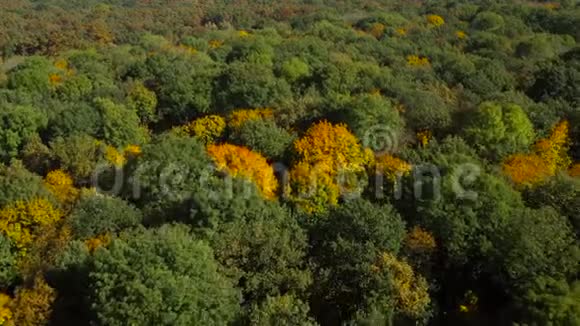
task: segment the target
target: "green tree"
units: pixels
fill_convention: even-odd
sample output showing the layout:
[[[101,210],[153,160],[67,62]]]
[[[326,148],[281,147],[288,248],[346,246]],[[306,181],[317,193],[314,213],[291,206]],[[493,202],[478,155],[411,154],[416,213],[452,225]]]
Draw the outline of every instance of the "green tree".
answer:
[[[9,106],[0,108],[0,157],[5,161],[16,156],[24,143],[30,138],[34,136],[40,129],[46,126],[47,122],[47,118],[41,111],[29,106]]]
[[[309,308],[307,304],[290,295],[283,295],[285,296],[267,297],[260,305],[254,304],[250,313],[249,322],[251,325],[262,326],[279,325],[284,326],[313,326],[318,325],[309,315]]]
[[[403,121],[395,107],[386,99],[379,95],[361,95],[355,97],[344,106],[346,107],[339,112],[340,121],[346,124],[363,143],[364,146],[370,147],[374,150],[379,151],[387,149],[394,150],[402,131],[403,127]],[[379,147],[382,145],[392,146],[389,148],[372,148],[373,147]],[[383,142],[391,144],[378,144]]]
[[[0,165],[0,206],[3,206],[19,200],[27,200],[39,197],[51,198],[49,191],[45,188],[41,177],[32,173],[25,168],[20,161],[14,161],[8,166]]]
[[[505,104],[503,105],[491,102],[485,102],[480,105],[470,118],[464,130],[465,139],[484,157],[494,160],[499,160],[509,154],[526,151],[534,140],[535,134],[532,124],[521,107],[511,104]]]
[[[355,199],[330,210],[327,216],[321,218],[311,230],[311,236],[312,256],[316,266],[313,308],[318,320],[334,324],[351,320],[357,312],[370,312],[376,304],[390,302],[391,285],[387,279],[377,279],[372,270],[372,265],[376,263],[379,256],[385,252],[396,254],[399,250],[405,232],[404,224],[399,215],[390,205],[376,206],[369,202],[362,199]],[[384,305],[382,310],[387,313],[388,305]]]
[[[14,251],[12,250],[13,246],[10,240],[0,234],[0,286],[3,288],[7,288],[11,286],[16,279],[18,275],[17,264],[17,257]]]
[[[103,139],[109,144],[119,147],[123,147],[132,144],[141,144],[145,142],[147,138],[147,131],[140,125],[140,121],[137,112],[131,110],[120,104],[116,104],[109,99],[97,98],[95,101],[95,105],[101,114],[103,125],[98,137]]]
[[[565,280],[560,280],[547,277],[538,277],[531,285],[524,294],[518,298],[517,303],[521,317],[517,319],[518,325],[528,325],[532,326],[547,325],[576,325],[580,324],[580,282],[576,281],[569,285]]]
[[[153,76],[153,89],[158,96],[160,112],[165,117],[173,121],[182,123],[190,121],[194,117],[202,113],[207,113],[212,107],[212,103],[213,83],[220,70],[214,62],[203,56],[199,55],[192,58],[187,58],[184,56],[175,56],[159,54],[151,57],[147,59],[146,65]]]
[[[75,181],[79,183],[88,183],[100,162],[102,162],[99,150],[99,146],[96,139],[85,134],[73,135],[64,138],[60,137],[53,140],[50,144],[50,148],[54,158],[61,168],[71,173]]]
[[[567,217],[574,228],[577,236],[580,236],[580,216],[576,213],[580,211],[580,180],[562,174],[550,179],[544,183],[532,188],[528,189],[523,193],[526,203],[529,207],[538,208],[545,206],[549,206],[554,208],[562,215]]]
[[[253,63],[241,62],[237,61],[230,64],[219,79],[218,104],[227,109],[238,108],[258,108],[271,106],[283,100],[291,97],[290,87],[286,81],[275,77],[270,67]]]
[[[188,216],[190,208],[189,201],[193,195],[199,193],[204,194],[210,191],[214,182],[212,162],[201,143],[195,138],[177,136],[172,134],[163,134],[154,138],[151,143],[143,146],[141,155],[129,162],[127,167],[128,183],[124,189],[126,197],[136,201],[143,210],[146,218],[150,222],[166,219],[182,218]]]
[[[177,225],[167,225],[158,229],[148,230],[143,229],[124,234],[118,239],[113,240],[109,246],[96,251],[90,267],[91,271],[89,276],[91,308],[96,316],[95,322],[108,325],[145,324],[166,325],[206,325],[227,324],[237,316],[239,297],[230,280],[220,274],[211,249],[207,244],[193,238],[186,227]]]
[[[128,104],[128,108],[129,108],[137,113],[142,123],[145,124],[152,122],[154,122],[158,119],[156,109],[157,111],[157,107],[158,101],[155,93],[151,91],[147,88],[141,83],[136,83],[130,90],[127,99]]]
[[[196,231],[206,235],[215,251],[216,259],[228,270],[228,274],[237,280],[247,302],[257,302],[269,296],[283,295],[287,293],[302,295],[311,282],[310,274],[304,262],[307,245],[306,235],[288,211],[277,203],[261,198],[255,187],[244,180],[235,179],[230,182],[222,182],[210,193],[204,196],[198,192],[193,199],[195,203],[190,219],[192,224],[202,227]]]
[[[142,219],[142,215],[140,211],[128,203],[118,198],[88,192],[84,192],[76,204],[69,217],[69,221],[74,233],[78,238],[85,239],[109,233],[115,233],[127,228],[136,226],[140,224]]]
[[[253,150],[262,154],[267,158],[271,160],[281,160],[291,145],[294,139],[293,135],[284,129],[280,127],[271,119],[255,119],[245,122],[238,128],[231,133],[230,137],[233,143],[240,145],[246,146]]]
[[[503,231],[498,232],[499,238],[493,242],[497,249],[497,261],[491,265],[502,270],[497,275],[502,275],[504,284],[513,288],[523,287],[537,277],[550,277],[561,279],[574,276],[579,271],[578,262],[580,258],[580,249],[576,243],[575,235],[566,218],[560,215],[553,209],[549,207],[536,210],[526,209],[513,214]]]

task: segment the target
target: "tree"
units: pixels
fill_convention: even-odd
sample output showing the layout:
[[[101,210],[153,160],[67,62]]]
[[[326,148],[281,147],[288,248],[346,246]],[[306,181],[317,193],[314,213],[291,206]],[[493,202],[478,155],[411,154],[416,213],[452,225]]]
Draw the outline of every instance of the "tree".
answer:
[[[211,115],[203,117],[194,120],[187,124],[177,127],[174,131],[178,133],[182,133],[197,137],[202,143],[208,145],[218,141],[225,131],[226,125],[225,119],[220,116],[216,115]]]
[[[144,143],[148,136],[147,130],[140,125],[140,121],[137,112],[131,110],[120,104],[116,104],[110,100],[99,98],[95,100],[95,104],[101,115],[103,122],[102,128],[99,132],[99,137],[108,143],[117,147],[123,147],[130,144],[140,144]]]
[[[210,145],[207,149],[209,155],[213,158],[218,170],[223,171],[235,177],[247,178],[256,184],[266,198],[272,199],[276,196],[276,192],[278,185],[273,169],[263,156],[244,147],[228,144]]]
[[[136,83],[129,91],[127,98],[128,108],[136,112],[140,119],[141,123],[146,124],[151,122],[155,122],[158,118],[157,113],[157,106],[158,102],[156,94],[148,89],[141,83]]]
[[[480,105],[468,123],[464,130],[465,139],[484,157],[494,160],[499,160],[507,155],[526,150],[535,138],[535,134],[532,124],[521,107],[512,104],[502,105],[490,102],[485,102]]]
[[[52,305],[56,297],[56,292],[46,281],[42,275],[37,275],[34,279],[31,284],[20,287],[16,290],[16,295],[11,304],[11,309],[13,312],[13,316],[11,322],[15,325],[44,325],[49,322],[52,310]]]
[[[307,238],[297,221],[286,209],[271,201],[263,199],[256,188],[244,184],[242,180],[233,179],[231,187],[224,183],[212,194],[207,198],[195,198],[196,202],[189,219],[190,223],[200,227],[195,231],[207,237],[215,252],[216,258],[225,268],[228,274],[238,282],[238,286],[242,291],[246,303],[258,302],[269,296],[292,294],[302,298],[311,281],[310,275],[304,260],[307,247]]]
[[[370,160],[370,153],[362,148],[357,138],[342,124],[334,125],[326,121],[322,121],[311,126],[302,137],[294,142],[294,151],[297,158],[297,162],[290,171],[289,198],[303,209],[310,212],[323,211],[325,206],[337,204],[339,195],[343,194],[360,192],[362,188],[356,174],[364,174],[366,166]],[[347,179],[354,175],[356,180]],[[344,181],[341,185],[338,181]]]
[[[87,183],[95,172],[98,165],[102,161],[100,153],[100,146],[97,140],[87,135],[82,134],[78,135],[74,135],[64,138],[59,137],[55,139],[49,144],[54,158],[62,169],[70,173],[74,180],[78,183]]]
[[[272,297],[268,297],[259,305],[255,304],[252,309],[249,319],[249,324],[260,326],[266,326],[274,324],[284,326],[314,326],[318,324],[309,316],[309,309],[308,305],[291,295],[283,295],[285,296]]]
[[[78,189],[75,188],[73,184],[74,180],[65,172],[61,170],[53,170],[48,173],[45,178],[44,182],[46,187],[53,195],[58,201],[62,205],[66,207],[74,203],[77,198],[78,194]]]
[[[9,106],[0,109],[0,157],[5,161],[16,156],[24,143],[47,124],[47,118],[38,110],[29,106]]]
[[[44,226],[55,224],[63,218],[63,213],[52,205],[47,199],[33,199],[28,201],[17,201],[11,204],[4,206],[0,211],[0,232],[11,241],[18,250],[20,255],[25,255],[30,245],[32,245]]]
[[[214,171],[211,158],[207,154],[202,144],[195,138],[178,136],[173,134],[163,134],[156,137],[142,148],[142,153],[133,160],[129,161],[126,168],[128,180],[123,192],[125,197],[135,201],[142,208],[146,218],[146,222],[159,222],[165,219],[175,219],[189,215],[188,200],[197,193],[205,194],[211,191],[214,179],[213,175]]]
[[[313,308],[318,320],[335,323],[352,319],[357,311],[370,312],[375,304],[389,302],[391,285],[387,279],[379,278],[372,272],[372,268],[380,254],[387,252],[395,254],[399,251],[404,235],[404,224],[399,215],[390,205],[376,206],[362,199],[356,199],[331,209],[326,216],[318,221],[311,231],[312,260],[316,263],[315,283]],[[384,305],[382,311],[386,312],[388,307]]]
[[[528,289],[518,298],[516,306],[519,308],[520,316],[516,321],[530,325],[575,325],[580,323],[580,305],[578,304],[580,297],[580,283],[577,281],[569,284],[564,280],[555,279],[548,277],[540,277],[535,279]]]
[[[50,192],[46,189],[41,177],[28,171],[19,161],[13,161],[10,166],[4,166],[0,165],[0,207],[22,200],[26,201],[36,198],[50,198],[51,196]]]
[[[544,183],[532,188],[527,188],[523,194],[527,205],[533,208],[540,208],[544,206],[549,206],[554,208],[562,215],[567,217],[571,223],[577,235],[580,235],[580,217],[577,213],[580,209],[580,180],[560,174]]]
[[[83,192],[78,202],[73,209],[69,218],[69,222],[76,237],[83,239],[87,239],[96,236],[119,232],[127,228],[134,227],[140,224],[143,216],[139,210],[121,199],[86,191],[87,192]]]
[[[365,146],[369,147],[375,151],[390,151],[395,150],[403,128],[403,122],[396,108],[386,99],[379,95],[361,95],[352,98],[339,113],[340,121],[348,126],[358,138],[362,141]]]
[[[180,56],[175,56],[167,54],[160,54],[149,57],[145,63],[154,78],[153,83],[153,89],[158,96],[160,112],[165,117],[175,122],[185,122],[202,113],[208,113],[212,105],[212,101],[213,83],[220,71],[216,63],[204,56],[198,55],[192,57]]]
[[[550,207],[545,207],[537,210],[523,209],[514,214],[504,229],[498,233],[499,237],[495,242],[497,259],[490,266],[500,269],[500,273],[495,274],[506,287],[516,288],[522,288],[529,282],[538,277],[550,277],[561,279],[575,275],[578,271],[577,263],[580,259],[580,248],[576,243],[575,236],[566,218]]]
[[[262,154],[269,160],[278,161],[282,160],[289,149],[294,139],[293,135],[286,130],[280,127],[271,119],[258,119],[245,122],[230,135],[232,142],[241,146],[247,146],[252,150]]]
[[[254,108],[269,107],[291,97],[290,87],[286,81],[282,79],[277,79],[274,75],[272,69],[266,66],[253,63],[241,62],[232,62],[219,78],[218,105],[226,109],[235,108]]]
[[[96,317],[94,322],[110,325],[141,324],[172,325],[204,325],[227,324],[234,319],[239,308],[238,303],[239,297],[231,282],[218,272],[218,265],[213,258],[212,249],[205,243],[193,238],[186,227],[178,225],[167,225],[158,229],[148,230],[142,229],[123,234],[119,239],[115,239],[107,248],[102,248],[96,251],[90,265],[91,272],[89,278],[91,307]]]
[[[13,250],[11,241],[7,237],[0,235],[0,286],[3,288],[7,288],[11,286],[16,279],[18,275],[17,264],[17,255]]]

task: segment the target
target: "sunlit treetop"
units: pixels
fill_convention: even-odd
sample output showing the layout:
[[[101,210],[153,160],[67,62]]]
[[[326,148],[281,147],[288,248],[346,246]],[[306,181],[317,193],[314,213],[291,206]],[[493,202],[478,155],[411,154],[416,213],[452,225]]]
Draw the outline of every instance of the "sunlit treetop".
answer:
[[[427,15],[427,21],[429,24],[430,25],[435,27],[439,27],[445,24],[445,22],[444,18],[438,15],[430,14],[432,15]]]
[[[294,146],[295,151],[300,161],[310,164],[316,164],[322,162],[329,164],[335,168],[333,169],[363,170],[368,161],[368,157],[360,144],[358,139],[351,133],[345,125],[341,124],[334,125],[327,121],[322,121],[315,124],[308,129],[302,138],[295,141]]]
[[[249,179],[256,184],[261,191],[264,197],[271,199],[275,198],[278,184],[273,168],[269,165],[266,159],[258,153],[252,151],[245,147],[228,144],[222,144],[220,145],[210,145],[207,149],[208,154],[212,157],[218,169],[226,172],[235,177],[241,177]]]

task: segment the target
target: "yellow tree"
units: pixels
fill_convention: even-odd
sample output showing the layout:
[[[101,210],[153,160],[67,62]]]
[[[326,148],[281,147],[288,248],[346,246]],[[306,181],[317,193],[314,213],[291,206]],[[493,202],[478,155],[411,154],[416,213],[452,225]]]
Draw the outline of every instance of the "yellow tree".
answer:
[[[16,290],[15,298],[10,303],[12,314],[12,318],[7,325],[44,325],[48,324],[52,310],[53,304],[56,298],[56,291],[48,285],[42,275],[37,275],[30,286],[24,285]]]
[[[228,144],[222,144],[220,145],[212,145],[208,146],[207,150],[209,154],[213,159],[218,169],[227,173],[235,177],[241,177],[249,179],[257,185],[263,195],[267,198],[271,199],[275,198],[278,184],[273,169],[264,157],[258,153],[252,151],[245,147]]]
[[[178,128],[177,132],[183,132],[188,135],[196,137],[205,144],[211,144],[221,137],[225,131],[226,125],[225,119],[220,116],[216,115],[210,115],[197,119],[185,125]]]
[[[432,14],[431,15],[427,15],[426,19],[427,19],[428,24],[433,27],[439,27],[445,24],[445,22],[444,18],[438,15]]]
[[[290,172],[290,181],[286,191],[290,200],[306,211],[311,212],[322,211],[329,205],[336,205],[341,194],[359,191],[361,185],[358,176],[364,174],[365,168],[372,160],[372,155],[362,148],[357,138],[343,124],[335,125],[323,120],[309,128],[304,135],[294,143],[294,150],[298,160]]]
[[[390,277],[396,299],[396,309],[402,313],[413,318],[419,318],[425,314],[430,303],[427,281],[421,276],[416,274],[413,270],[411,266],[404,261],[399,260],[392,254],[385,252],[379,258],[377,263],[372,267],[375,272],[389,273]]]
[[[44,180],[45,187],[51,192],[60,203],[66,206],[73,204],[77,197],[79,192],[74,186],[72,177],[69,174],[62,170],[58,169],[59,170],[50,171],[46,176]]]
[[[389,154],[381,154],[375,158],[374,166],[375,170],[375,173],[380,174],[386,177],[389,181],[394,182],[401,176],[408,175],[412,168],[411,164],[403,160],[393,156]]]
[[[13,242],[16,247],[20,250],[20,254],[24,255],[27,249],[35,239],[42,227],[56,223],[63,217],[63,213],[57,209],[46,199],[39,198],[28,201],[18,201],[12,204],[6,206],[0,210],[0,232]]]

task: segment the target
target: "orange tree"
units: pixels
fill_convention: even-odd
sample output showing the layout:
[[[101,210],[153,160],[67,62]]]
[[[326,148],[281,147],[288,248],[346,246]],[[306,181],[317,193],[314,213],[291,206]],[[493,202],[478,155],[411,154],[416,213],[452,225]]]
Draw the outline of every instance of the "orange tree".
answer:
[[[290,182],[287,191],[290,200],[306,211],[310,212],[323,211],[327,205],[333,205],[337,203],[340,195],[346,192],[360,191],[361,185],[357,176],[365,173],[365,167],[371,160],[371,154],[363,149],[358,139],[342,124],[334,125],[326,121],[321,121],[308,129],[302,138],[294,142],[294,150],[297,160],[290,172]]]
[[[209,154],[213,159],[218,169],[226,172],[235,177],[241,177],[249,179],[256,184],[266,198],[272,199],[276,196],[276,192],[278,184],[273,169],[264,157],[257,153],[252,151],[245,147],[228,144],[222,144],[220,145],[212,145],[208,146],[207,150]]]
[[[566,170],[572,162],[568,154],[569,144],[570,142],[568,133],[569,129],[568,121],[564,120],[554,126],[550,135],[536,142],[533,148],[534,152],[530,154],[516,154],[508,158],[503,164],[503,171],[516,184],[522,186],[534,186],[553,176],[561,169]]]

